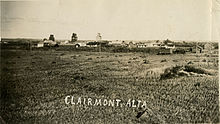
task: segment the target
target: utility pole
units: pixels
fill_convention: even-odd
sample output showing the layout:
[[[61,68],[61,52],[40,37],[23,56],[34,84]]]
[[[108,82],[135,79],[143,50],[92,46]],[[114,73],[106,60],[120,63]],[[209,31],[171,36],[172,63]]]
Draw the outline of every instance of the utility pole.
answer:
[[[99,52],[101,52],[101,43],[102,37],[100,33],[97,33],[96,40],[98,43],[99,41]]]

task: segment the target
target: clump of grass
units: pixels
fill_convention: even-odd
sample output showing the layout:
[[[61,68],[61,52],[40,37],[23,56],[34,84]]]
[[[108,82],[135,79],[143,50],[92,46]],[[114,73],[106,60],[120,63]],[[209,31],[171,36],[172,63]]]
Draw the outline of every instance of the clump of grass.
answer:
[[[84,80],[85,78],[85,77],[77,75],[73,77],[75,78],[73,79],[78,80]]]
[[[147,57],[145,55],[142,55],[138,57],[145,58]]]
[[[183,67],[181,66],[176,66],[174,67],[165,69],[164,73],[162,74],[161,75],[160,80],[165,79],[174,78],[172,77],[177,77],[178,76],[178,72],[181,70],[182,70]]]
[[[76,73],[73,75],[73,79],[76,80],[82,80],[87,79],[80,73]]]
[[[206,74],[211,75],[209,72],[201,68],[188,65],[186,65],[184,71],[189,72],[193,72],[199,74]]]
[[[192,62],[201,62],[199,60],[195,60]]]
[[[59,55],[62,56],[66,54],[62,53]]]
[[[144,60],[144,64],[149,64],[150,63],[149,60],[144,59],[143,62]]]
[[[177,62],[179,61],[175,59],[174,61],[173,59],[173,62]]]
[[[194,62],[190,61],[186,64],[194,64],[192,63]]]
[[[168,60],[165,59],[161,60],[161,62],[168,62],[166,61]]]
[[[77,57],[78,56],[75,55],[71,56],[71,58],[76,59]]]
[[[132,59],[135,60],[139,58],[135,57]]]
[[[170,68],[166,68],[164,72],[164,74],[163,72],[160,76],[160,80],[173,78],[175,77],[184,76],[199,75],[203,74],[208,75],[213,75],[210,72],[204,69],[199,67],[195,67],[191,65],[186,65],[184,66],[175,66]]]
[[[202,62],[206,62],[206,59],[203,59]]]

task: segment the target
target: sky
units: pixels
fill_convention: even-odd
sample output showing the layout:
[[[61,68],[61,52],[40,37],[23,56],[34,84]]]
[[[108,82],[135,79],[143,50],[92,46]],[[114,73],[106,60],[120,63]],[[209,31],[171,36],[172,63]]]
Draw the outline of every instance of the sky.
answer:
[[[80,40],[95,40],[97,33],[101,33],[103,39],[110,40],[161,40],[165,39],[178,40],[219,40],[220,32],[220,28],[218,23],[219,17],[219,6],[220,0],[33,0],[29,1],[1,1],[1,37],[20,38],[48,38],[50,34],[54,34],[56,39],[70,39],[72,33],[77,33]]]

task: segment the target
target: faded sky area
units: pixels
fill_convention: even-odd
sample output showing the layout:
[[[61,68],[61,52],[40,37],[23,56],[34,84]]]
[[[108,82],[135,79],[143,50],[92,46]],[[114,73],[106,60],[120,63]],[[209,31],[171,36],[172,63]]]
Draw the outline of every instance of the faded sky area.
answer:
[[[212,0],[48,0],[40,1],[34,0],[36,1],[19,1],[13,2],[5,1],[1,2],[1,37],[12,37],[17,38],[21,37],[28,38],[48,38],[49,34],[54,34],[56,39],[70,39],[72,33],[74,32],[78,34],[79,39],[88,39],[93,40],[98,32],[102,33],[103,39],[110,40],[160,40],[168,38],[172,40],[215,40],[219,39],[219,25],[215,22],[219,19],[216,16],[213,20],[212,13]],[[216,11],[215,11],[215,16],[220,14]],[[218,11],[218,6],[214,9]],[[214,0],[216,3],[220,0]],[[213,24],[215,28],[213,29]]]

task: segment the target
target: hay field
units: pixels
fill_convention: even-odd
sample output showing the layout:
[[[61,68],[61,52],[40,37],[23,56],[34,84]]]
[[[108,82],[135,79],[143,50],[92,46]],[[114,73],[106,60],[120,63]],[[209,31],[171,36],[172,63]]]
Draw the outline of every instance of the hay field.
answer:
[[[1,52],[1,117],[8,123],[98,123],[184,123],[200,123],[219,122],[219,100],[218,68],[210,63],[209,67],[206,62],[202,62],[203,57],[198,57],[192,54],[178,55],[151,55],[143,53],[128,53],[86,52],[60,51],[51,50],[45,51],[3,50]],[[125,106],[121,107],[74,105],[69,105],[65,104],[65,97],[69,95],[79,97],[97,99],[120,99],[127,102],[130,99],[146,101],[147,108]],[[195,67],[203,68],[213,72],[212,75],[207,75],[177,76],[166,79],[160,79],[160,75],[164,73],[167,68],[171,68],[175,66],[181,66],[188,64]],[[144,111],[146,110],[141,117],[137,118],[137,114]]]

